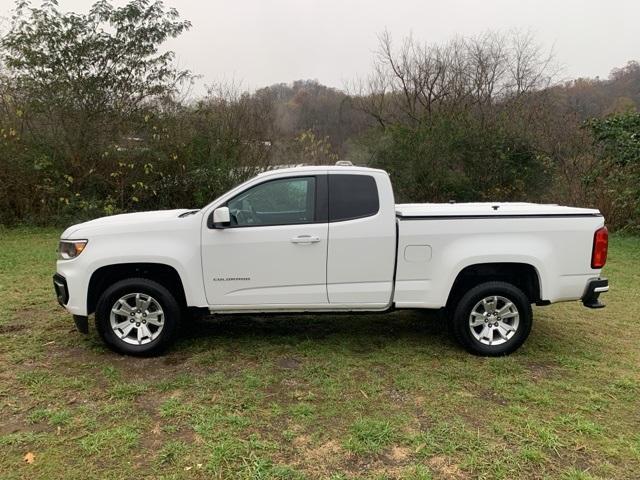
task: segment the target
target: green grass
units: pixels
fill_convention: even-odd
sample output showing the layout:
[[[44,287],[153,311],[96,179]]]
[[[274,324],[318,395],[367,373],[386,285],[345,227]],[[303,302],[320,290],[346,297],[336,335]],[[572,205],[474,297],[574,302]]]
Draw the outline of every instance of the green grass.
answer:
[[[451,341],[437,316],[414,312],[361,316],[241,317],[202,321],[191,326],[166,357],[139,360],[114,354],[103,347],[93,329],[87,337],[74,331],[72,320],[55,302],[51,285],[58,231],[22,229],[0,231],[0,479],[236,478],[241,479],[442,479],[638,479],[640,470],[640,238],[613,236],[606,273],[613,289],[604,297],[608,307],[599,311],[584,309],[578,302],[535,308],[535,324],[527,344],[508,358],[479,358],[468,355]],[[36,455],[31,465],[22,459],[28,451]]]
[[[377,420],[365,418],[357,420],[350,428],[350,435],[345,444],[346,449],[356,454],[365,454],[378,453],[391,444],[394,437],[394,431],[389,421],[383,420]]]

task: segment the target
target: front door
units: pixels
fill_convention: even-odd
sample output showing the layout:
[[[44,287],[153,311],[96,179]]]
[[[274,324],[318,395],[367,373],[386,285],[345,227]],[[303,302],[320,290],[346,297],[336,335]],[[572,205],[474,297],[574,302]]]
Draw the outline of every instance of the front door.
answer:
[[[299,305],[327,305],[326,273],[328,225],[326,218],[326,195],[321,193],[326,176],[316,176],[289,177],[270,180],[250,187],[227,202],[231,218],[231,225],[227,228],[204,228],[202,235],[202,254],[205,289],[208,302],[211,306],[228,308],[254,306],[264,309],[276,309]]]

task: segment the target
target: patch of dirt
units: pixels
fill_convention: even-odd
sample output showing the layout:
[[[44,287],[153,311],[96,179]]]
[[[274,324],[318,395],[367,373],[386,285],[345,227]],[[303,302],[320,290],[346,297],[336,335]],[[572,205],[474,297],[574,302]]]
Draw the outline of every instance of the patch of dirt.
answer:
[[[401,463],[406,461],[411,454],[411,449],[403,447],[394,446],[391,450],[388,456],[393,462],[397,463]]]
[[[442,478],[450,480],[459,480],[468,478],[466,474],[460,469],[458,465],[451,463],[447,457],[443,456],[434,456],[429,459],[427,463],[434,470],[439,474]]]
[[[293,378],[283,378],[280,383],[283,388],[283,392],[287,397],[291,390],[297,388],[302,388],[306,386],[306,383],[300,380]]]
[[[11,318],[14,320],[24,320],[26,324],[34,325],[34,319],[45,320],[47,321],[43,325],[49,325],[53,322],[53,318],[51,310],[45,310],[42,308],[32,308],[26,307],[16,311],[12,313]],[[73,325],[73,321],[71,324]]]
[[[389,396],[392,401],[396,403],[403,403],[407,400],[407,395],[403,392],[394,388],[390,390],[389,391]]]
[[[327,467],[336,464],[336,460],[338,460],[341,455],[342,448],[339,443],[333,440],[329,440],[329,441],[315,448],[304,448],[302,457],[310,464],[322,468],[321,466]]]
[[[131,382],[144,381],[152,384],[156,381],[164,381],[172,378],[177,375],[182,375],[197,374],[201,372],[209,372],[212,370],[189,361],[191,357],[180,354],[170,353],[162,357],[134,358],[127,356],[114,354],[108,358],[104,358],[99,361],[105,364],[109,364],[117,368],[124,381]]]
[[[23,324],[6,324],[4,325],[0,325],[0,334],[5,334],[12,333],[20,331],[27,329],[27,326]]]
[[[301,361],[296,358],[290,357],[284,357],[277,360],[276,364],[277,366],[282,369],[292,369],[294,370],[299,368],[302,363]]]
[[[46,423],[39,422],[34,424],[27,424],[24,420],[17,416],[12,417],[0,423],[0,435],[5,435],[17,433],[38,433],[48,431],[51,429]]]
[[[534,381],[543,380],[552,376],[555,372],[556,366],[552,364],[548,364],[537,362],[529,362],[524,365],[527,370]]]
[[[293,439],[292,443],[295,448],[304,448],[308,445],[310,441],[310,437],[307,435],[302,434]]]
[[[146,452],[155,452],[159,451],[163,444],[165,440],[165,436],[162,431],[160,423],[156,422],[151,429],[140,436],[140,445],[137,451]]]
[[[405,428],[407,435],[414,436],[426,431],[433,427],[433,422],[429,415],[430,407],[428,402],[423,396],[417,396],[412,398],[414,405],[412,418],[411,422],[406,425]]]
[[[91,350],[86,344],[82,344],[79,340],[77,346],[73,346],[71,347],[58,344],[55,345],[59,358],[71,361],[67,363],[73,364],[77,361],[81,361],[87,363],[103,359],[104,355]],[[85,337],[81,337],[82,340]]]
[[[400,467],[390,466],[385,466],[373,465],[367,472],[371,474],[372,478],[380,478],[397,480],[401,480],[406,478],[404,468]],[[356,479],[357,475],[361,472],[352,472],[352,473]]]
[[[400,446],[394,446],[382,453],[374,455],[357,455],[345,450],[338,440],[330,439],[319,445],[314,445],[312,436],[302,433],[292,440],[291,444],[294,450],[293,455],[289,455],[283,460],[308,474],[310,478],[327,478],[334,474],[339,473],[345,475],[349,478],[358,477],[365,474],[373,476],[394,479],[400,479],[405,477],[405,470],[413,454],[412,449]]]
[[[604,461],[599,452],[588,449],[583,445],[577,445],[575,446],[569,446],[558,449],[558,451],[547,449],[549,455],[554,455],[558,457],[558,465],[561,465],[565,468],[573,467],[574,468],[583,471],[589,471]]]
[[[314,445],[311,436],[301,432],[302,427],[294,424],[288,426],[289,430],[300,433],[292,439],[291,444],[292,449],[282,452],[280,458],[276,458],[283,463],[289,464],[300,470],[304,471],[310,478],[327,478],[336,472],[344,472],[344,462],[348,455],[342,448],[339,442],[333,440],[329,440],[319,445]]]
[[[167,355],[162,358],[162,362],[164,365],[173,366],[179,365],[187,361],[188,357],[184,355]]]

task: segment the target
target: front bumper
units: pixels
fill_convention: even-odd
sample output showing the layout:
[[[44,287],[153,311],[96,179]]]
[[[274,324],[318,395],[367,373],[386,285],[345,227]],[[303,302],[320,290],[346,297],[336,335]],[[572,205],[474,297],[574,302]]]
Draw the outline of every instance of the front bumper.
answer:
[[[90,274],[93,270],[81,257],[70,260],[58,260],[56,266],[56,271],[54,277],[54,286],[59,303],[71,314],[85,316],[89,314],[87,310],[87,291]]]
[[[66,307],[69,300],[69,289],[65,277],[57,273],[53,277],[53,284],[58,303],[63,307]],[[88,333],[88,317],[86,316],[73,314],[73,317],[75,325],[78,331],[82,333]]]
[[[585,307],[592,308],[604,308],[605,304],[601,303],[599,299],[599,295],[609,290],[608,278],[595,278],[589,280],[584,294],[582,297],[582,302]]]
[[[62,306],[65,307],[69,300],[69,292],[66,280],[62,275],[56,273],[53,277],[53,283],[58,303]]]

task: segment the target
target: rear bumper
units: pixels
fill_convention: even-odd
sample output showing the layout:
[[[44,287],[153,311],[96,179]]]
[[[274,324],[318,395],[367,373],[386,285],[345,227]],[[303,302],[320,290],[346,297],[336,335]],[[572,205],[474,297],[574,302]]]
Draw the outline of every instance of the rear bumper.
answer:
[[[595,278],[589,280],[584,294],[582,297],[582,302],[585,307],[592,308],[601,308],[605,307],[605,304],[601,303],[599,299],[599,295],[609,290],[608,278]]]

